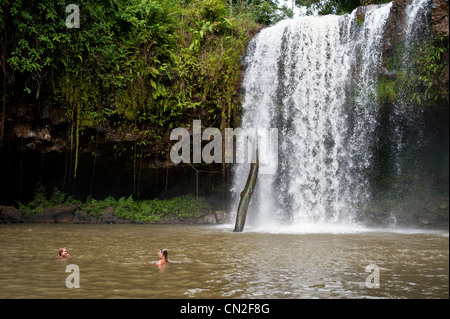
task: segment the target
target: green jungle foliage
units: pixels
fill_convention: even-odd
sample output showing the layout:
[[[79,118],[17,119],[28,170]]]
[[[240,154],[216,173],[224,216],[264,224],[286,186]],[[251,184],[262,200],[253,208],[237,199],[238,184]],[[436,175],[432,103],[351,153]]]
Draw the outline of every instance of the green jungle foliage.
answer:
[[[8,121],[15,121],[13,110],[31,105],[36,112],[50,106],[50,110],[64,109],[67,123],[67,133],[70,138],[70,147],[75,153],[74,176],[77,171],[78,157],[83,135],[92,136],[92,130],[99,132],[126,132],[134,137],[135,145],[159,145],[167,150],[170,146],[166,137],[172,128],[189,125],[193,119],[201,119],[204,126],[231,127],[238,125],[240,106],[240,60],[244,55],[248,41],[262,27],[258,22],[273,23],[288,15],[287,11],[278,12],[271,1],[255,1],[239,2],[216,0],[108,0],[79,0],[79,28],[67,28],[66,19],[72,12],[66,12],[67,1],[59,0],[0,0],[1,65],[3,72],[1,137]]]
[[[387,60],[386,67],[387,71],[391,72],[395,72],[395,77],[389,79],[385,77],[381,77],[378,84],[378,102],[381,104],[399,102],[413,103],[425,109],[439,109],[448,110],[449,98],[449,91],[445,81],[445,72],[448,66],[448,59],[445,58],[445,52],[448,52],[449,39],[449,35],[430,35],[424,40],[411,44],[409,50],[409,55],[405,57],[405,47],[400,42],[396,45],[393,55]]]
[[[111,196],[107,197],[101,201],[88,196],[84,203],[62,192],[55,187],[53,193],[49,194],[39,182],[36,186],[34,199],[26,205],[18,201],[18,208],[23,210],[28,214],[42,214],[45,209],[58,205],[73,205],[86,212],[96,218],[102,218],[104,210],[108,208],[113,208],[115,217],[144,222],[157,222],[163,220],[171,220],[177,218],[193,218],[201,217],[212,211],[206,202],[204,197],[200,197],[190,194],[163,200],[157,198],[153,199],[136,201],[130,196],[117,199]]]

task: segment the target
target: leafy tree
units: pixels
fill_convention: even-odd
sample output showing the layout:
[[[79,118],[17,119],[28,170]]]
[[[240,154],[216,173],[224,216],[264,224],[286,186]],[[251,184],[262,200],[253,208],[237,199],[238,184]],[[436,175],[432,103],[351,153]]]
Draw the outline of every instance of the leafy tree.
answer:
[[[367,5],[372,4],[377,4],[389,2],[388,0],[295,0],[296,6],[305,6],[309,15],[316,11],[319,15],[334,14],[342,14],[349,13],[359,6]]]
[[[293,17],[293,11],[289,8],[285,6],[278,8],[278,1],[268,0],[244,0],[240,1],[236,1],[236,6],[238,10],[244,10],[249,11],[253,14],[256,21],[261,24],[267,25],[271,25],[276,23],[281,20]]]

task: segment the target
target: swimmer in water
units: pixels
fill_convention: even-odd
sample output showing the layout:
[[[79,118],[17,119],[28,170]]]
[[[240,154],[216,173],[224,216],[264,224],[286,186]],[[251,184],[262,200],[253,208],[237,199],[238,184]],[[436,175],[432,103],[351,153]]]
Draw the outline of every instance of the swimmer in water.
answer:
[[[59,248],[58,253],[58,254],[57,258],[60,259],[66,259],[70,258],[70,256],[67,252],[66,248]]]
[[[158,262],[154,263],[143,263],[146,265],[162,265],[168,263],[169,263],[168,257],[168,253],[166,249],[160,249],[158,252],[158,253],[160,260]]]
[[[158,253],[160,259],[157,264],[159,265],[164,264],[169,262],[168,257],[168,253],[166,249],[160,249]]]

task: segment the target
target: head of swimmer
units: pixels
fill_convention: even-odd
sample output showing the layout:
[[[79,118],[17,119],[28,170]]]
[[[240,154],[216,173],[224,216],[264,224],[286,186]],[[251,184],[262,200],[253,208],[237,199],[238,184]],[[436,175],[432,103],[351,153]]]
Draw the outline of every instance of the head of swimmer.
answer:
[[[158,253],[160,260],[164,260],[164,262],[168,262],[168,253],[166,249],[162,248],[163,249],[160,249]]]

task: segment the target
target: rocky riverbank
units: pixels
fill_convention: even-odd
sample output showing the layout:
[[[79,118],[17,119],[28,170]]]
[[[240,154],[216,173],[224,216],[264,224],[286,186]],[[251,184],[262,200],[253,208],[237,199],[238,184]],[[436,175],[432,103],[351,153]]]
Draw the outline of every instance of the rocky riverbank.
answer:
[[[139,224],[147,223],[162,224],[222,224],[231,221],[231,217],[229,213],[224,211],[212,211],[201,216],[190,217],[182,216],[175,214],[169,214],[163,218],[151,222],[122,218],[117,217],[114,213],[114,209],[111,207],[106,208],[100,218],[96,217],[81,209],[81,207],[74,205],[64,205],[60,204],[46,209],[41,213],[27,213],[26,211],[18,209],[12,206],[0,206],[0,223],[12,224],[13,223],[55,223],[78,224],[128,224],[132,223]]]
[[[162,218],[158,218],[153,221],[143,221],[120,217],[116,216],[113,207],[109,207],[104,210],[101,217],[96,217],[85,211],[80,206],[74,205],[67,205],[61,204],[46,209],[41,213],[30,213],[12,206],[0,206],[0,224],[31,223],[54,223],[77,224],[168,224],[207,225],[222,224],[232,222],[233,218],[229,212],[223,211],[212,211],[205,213],[200,216],[194,216],[188,217],[173,213],[167,215]],[[413,206],[398,208],[395,210],[386,208],[381,205],[367,209],[356,217],[357,221],[371,227],[414,227],[436,229],[448,228],[449,224],[449,203],[447,198],[430,202],[425,206]]]

